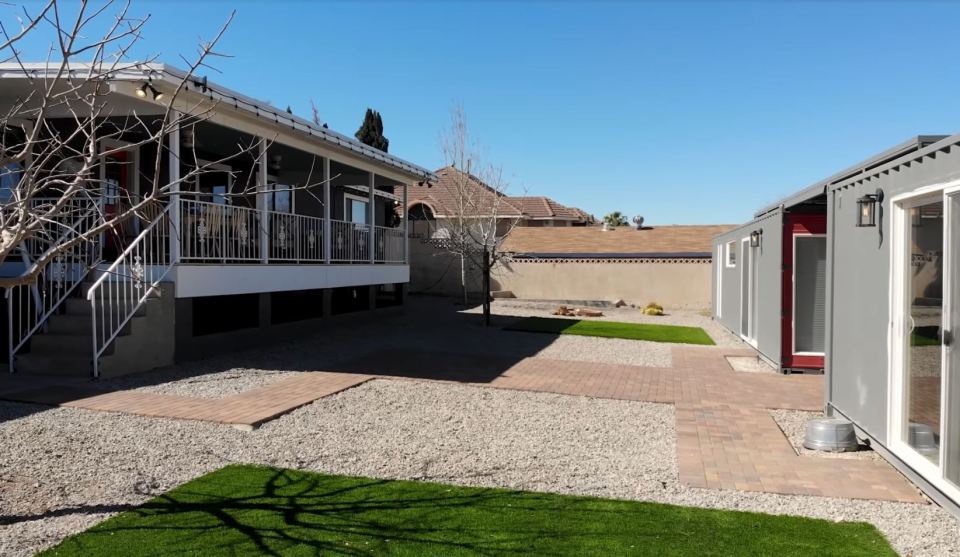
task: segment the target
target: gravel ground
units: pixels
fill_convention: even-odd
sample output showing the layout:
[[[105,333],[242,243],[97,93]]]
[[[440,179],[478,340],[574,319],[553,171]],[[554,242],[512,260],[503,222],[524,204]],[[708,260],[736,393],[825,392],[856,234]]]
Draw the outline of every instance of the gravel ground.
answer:
[[[470,485],[515,488],[819,517],[834,520],[863,520],[875,524],[904,555],[956,555],[960,544],[960,523],[934,506],[683,488],[677,482],[673,407],[668,405],[500,390],[472,386],[401,380],[375,380],[306,406],[250,433],[225,426],[66,409],[51,409],[0,402],[0,509],[0,554],[15,557],[27,555],[158,493],[231,462],[249,462],[386,478],[421,479]]]
[[[133,376],[101,380],[102,387],[110,389],[128,389],[205,398],[222,398],[278,380],[293,372],[322,370],[374,350],[394,349],[456,352],[485,354],[495,349],[498,354],[519,358],[531,357],[667,368],[672,364],[670,344],[631,340],[504,331],[503,327],[519,316],[542,315],[539,310],[522,310],[494,303],[494,324],[486,329],[478,319],[479,307],[464,311],[444,298],[412,297],[405,314],[387,315],[375,322],[363,322],[362,326],[338,328],[265,348],[243,350]],[[713,323],[710,319],[691,313],[684,317],[684,323],[699,326]],[[417,315],[417,327],[409,326],[408,315]],[[652,319],[635,312],[640,319]],[[711,333],[715,339],[724,337]]]
[[[799,455],[804,456],[830,458],[853,459],[863,459],[883,461],[882,457],[865,445],[861,444],[859,451],[845,452],[833,452],[817,451],[805,448],[803,444],[807,422],[812,419],[823,417],[823,413],[779,409],[771,410],[771,415]]]

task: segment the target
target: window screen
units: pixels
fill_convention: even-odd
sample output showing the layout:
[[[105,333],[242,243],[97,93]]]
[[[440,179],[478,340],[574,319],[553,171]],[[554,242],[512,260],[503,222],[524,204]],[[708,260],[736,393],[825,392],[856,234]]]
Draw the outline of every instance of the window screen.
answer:
[[[794,335],[795,341],[794,352],[823,353],[825,340],[826,266],[826,238],[818,236],[797,236],[795,240],[794,267],[795,294],[794,299]]]

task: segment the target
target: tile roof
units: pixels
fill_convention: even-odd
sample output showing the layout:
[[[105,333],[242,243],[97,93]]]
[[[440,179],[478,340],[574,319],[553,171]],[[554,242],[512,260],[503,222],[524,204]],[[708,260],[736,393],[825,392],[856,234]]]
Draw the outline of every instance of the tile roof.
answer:
[[[668,225],[637,230],[631,227],[620,227],[605,232],[600,226],[578,227],[515,227],[501,245],[500,251],[522,254],[575,254],[579,256],[591,254],[616,254],[624,256],[646,254],[711,254],[713,237],[734,228],[734,225]]]
[[[464,206],[464,213],[474,213],[476,217],[490,216],[495,207],[498,216],[506,218],[519,218],[522,212],[510,202],[510,198],[499,193],[476,177],[448,166],[434,172],[437,178],[430,187],[420,186],[408,188],[407,208],[420,203],[425,204],[431,208],[435,216],[440,218],[453,216],[460,212],[459,207]]]
[[[549,197],[541,196],[506,196],[490,187],[477,177],[448,166],[435,171],[436,179],[430,187],[419,186],[408,188],[407,208],[421,203],[426,204],[433,212],[435,217],[444,218],[457,214],[462,203],[479,217],[488,216],[495,205],[499,216],[506,218],[520,218],[540,220],[562,220],[587,223],[594,223],[594,217],[581,209],[563,205]]]
[[[542,196],[522,196],[514,197],[512,196],[508,198],[511,203],[532,219],[582,220],[583,211],[563,205],[548,197]]]

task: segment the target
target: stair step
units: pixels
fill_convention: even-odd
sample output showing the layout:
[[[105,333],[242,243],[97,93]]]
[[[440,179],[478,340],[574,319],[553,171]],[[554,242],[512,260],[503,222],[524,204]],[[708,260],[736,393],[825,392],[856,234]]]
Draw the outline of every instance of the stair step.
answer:
[[[23,354],[17,356],[15,365],[16,373],[46,375],[67,375],[75,377],[92,374],[92,354],[77,355]]]
[[[30,354],[58,354],[74,356],[89,356],[92,352],[92,340],[88,331],[82,334],[60,333],[47,333],[35,335],[31,340],[30,349]],[[125,327],[118,338],[129,334],[129,327]],[[105,350],[105,354],[113,353],[113,343]]]
[[[110,313],[111,306],[115,316],[120,309],[120,313],[125,314],[128,309],[133,307],[136,303],[138,299],[122,299],[115,300],[111,303],[98,304],[97,310],[98,316]],[[91,311],[91,305],[89,301],[85,299],[78,299],[70,298],[65,301],[65,306],[66,315],[86,316],[89,318]],[[141,317],[146,310],[146,306],[152,298],[148,298],[145,304],[138,308],[136,315]]]

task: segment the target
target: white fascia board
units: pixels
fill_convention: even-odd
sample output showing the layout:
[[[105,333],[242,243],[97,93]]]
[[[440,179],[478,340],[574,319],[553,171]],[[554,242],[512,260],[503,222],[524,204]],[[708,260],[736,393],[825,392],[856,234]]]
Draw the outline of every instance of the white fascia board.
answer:
[[[371,285],[404,283],[409,282],[409,266],[400,264],[302,265],[257,264],[243,265],[181,265],[176,266],[173,273],[176,286],[176,298],[185,298],[224,295],[303,290]]]

